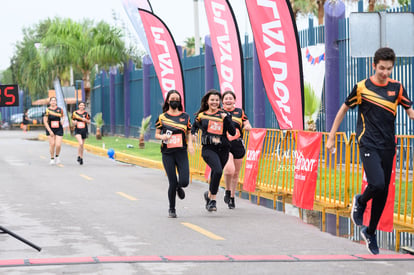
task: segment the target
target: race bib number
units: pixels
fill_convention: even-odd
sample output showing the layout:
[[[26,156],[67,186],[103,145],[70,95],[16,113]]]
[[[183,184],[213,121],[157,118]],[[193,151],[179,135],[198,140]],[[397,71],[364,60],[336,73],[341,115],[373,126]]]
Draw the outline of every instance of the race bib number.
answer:
[[[218,135],[222,135],[223,131],[223,122],[221,121],[214,121],[210,120],[208,126],[207,132],[211,133],[212,134]]]
[[[77,128],[80,129],[84,129],[86,125],[85,126],[85,122],[79,121],[77,123]]]
[[[60,122],[58,121],[51,121],[51,128],[59,128],[60,126]]]
[[[174,134],[173,136],[172,134],[167,144],[167,148],[179,148],[183,147],[183,145],[182,134]]]
[[[238,128],[236,128],[236,132],[234,136],[230,135],[227,131],[227,137],[229,141],[232,141],[237,139],[240,138],[241,134],[240,136],[240,132]]]

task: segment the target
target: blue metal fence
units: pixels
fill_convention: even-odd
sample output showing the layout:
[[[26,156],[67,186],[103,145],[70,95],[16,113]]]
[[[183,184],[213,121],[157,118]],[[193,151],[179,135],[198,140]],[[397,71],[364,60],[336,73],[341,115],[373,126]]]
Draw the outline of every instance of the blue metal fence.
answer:
[[[358,81],[362,80],[373,74],[372,64],[373,62],[373,58],[353,58],[350,53],[349,32],[349,19],[347,18],[340,22],[339,27],[339,32],[338,45],[340,52],[340,68],[342,77],[340,84],[339,101],[344,102],[347,96]],[[397,57],[391,78],[395,79],[401,82],[406,89],[410,98],[414,100],[413,85],[413,77],[414,73],[413,62],[413,57]],[[413,122],[409,120],[402,107],[399,107],[397,112],[396,125],[396,133],[402,135],[413,135]],[[349,110],[340,130],[346,132],[348,135],[356,131],[357,109]],[[393,9],[386,12],[406,12],[410,10],[410,6],[405,6],[405,7]]]
[[[349,22],[347,18],[339,22],[339,37],[337,43],[340,54],[340,90],[338,94],[338,99],[341,105],[356,83],[372,74],[372,58],[354,58],[350,56],[349,33]],[[204,62],[205,54],[191,57],[183,57],[182,61],[186,93],[185,97],[186,105],[186,112],[193,116],[199,107],[201,99],[205,92],[205,74]],[[129,83],[131,92],[130,105],[131,110],[130,125],[130,134],[136,137],[143,115],[143,77],[142,70],[132,70]],[[103,118],[106,124],[104,128],[105,133],[110,130],[109,77],[104,73],[96,76],[91,95],[92,115],[98,112],[103,112]],[[245,37],[245,42],[243,46],[245,91],[244,90],[245,106],[245,112],[254,127],[253,92],[253,43],[248,43],[248,37]],[[413,58],[398,57],[396,62],[392,77],[400,81],[406,88],[411,99],[413,99]],[[309,18],[309,28],[299,32],[300,43],[302,48],[320,43],[325,43],[325,31],[324,26],[313,27],[313,20]],[[119,73],[116,77],[115,90],[116,134],[124,134],[123,87],[123,78]],[[151,103],[152,126],[162,110],[163,100],[157,77],[152,66],[150,71]],[[401,108],[399,108],[396,123],[396,134],[413,134],[413,122],[409,121]],[[340,130],[348,134],[355,133],[357,110],[349,110]],[[278,124],[270,104],[266,99],[265,107],[265,128],[278,128]],[[317,121],[317,131],[325,131],[325,113],[324,92],[322,92],[321,109]],[[388,11],[392,12],[403,12],[408,11],[409,7]],[[215,71],[214,81],[216,90],[218,88],[218,75]]]

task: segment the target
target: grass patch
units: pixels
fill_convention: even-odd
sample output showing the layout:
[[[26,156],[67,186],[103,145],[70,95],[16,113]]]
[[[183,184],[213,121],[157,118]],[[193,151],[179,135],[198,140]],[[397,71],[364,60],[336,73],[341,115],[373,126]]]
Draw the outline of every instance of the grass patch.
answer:
[[[355,166],[354,171],[350,171],[349,185],[346,187],[345,168],[329,168],[319,165],[315,193],[317,198],[324,198],[327,202],[344,201],[346,194],[349,194],[348,203],[352,200],[352,196],[361,192],[362,176],[361,171],[358,176]],[[280,161],[276,158],[262,158],[257,177],[257,183],[264,187],[270,188],[274,190],[283,190],[293,194],[294,180],[294,166],[289,162]],[[411,215],[414,197],[412,181],[407,182],[403,180],[401,182],[396,174],[395,189],[395,201],[394,212],[403,215]],[[241,178],[245,175],[242,169]]]

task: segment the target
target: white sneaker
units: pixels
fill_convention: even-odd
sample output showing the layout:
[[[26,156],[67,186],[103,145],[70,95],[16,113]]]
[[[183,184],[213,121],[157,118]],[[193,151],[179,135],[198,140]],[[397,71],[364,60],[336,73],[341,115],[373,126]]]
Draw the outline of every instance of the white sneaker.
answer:
[[[60,158],[61,157],[55,157],[55,162],[56,164],[60,164],[61,163]]]
[[[49,163],[50,165],[54,165],[55,164],[55,160],[53,159],[51,159]]]

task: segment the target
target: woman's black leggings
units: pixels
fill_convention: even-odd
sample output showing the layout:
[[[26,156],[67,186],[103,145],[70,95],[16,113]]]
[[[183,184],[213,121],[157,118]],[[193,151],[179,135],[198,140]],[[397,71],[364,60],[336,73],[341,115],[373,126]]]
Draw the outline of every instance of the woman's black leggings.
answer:
[[[367,233],[374,234],[386,204],[392,171],[394,155],[395,155],[395,149],[389,150],[381,150],[363,147],[360,147],[360,154],[368,184],[359,200],[360,203],[365,205],[372,198],[372,205],[370,221],[367,229]]]
[[[229,147],[221,147],[209,145],[204,145],[202,149],[202,156],[204,160],[209,166],[211,168],[211,172],[209,190],[212,195],[216,195],[217,194],[221,178],[223,173],[223,169],[228,160],[229,156]]]
[[[176,199],[176,191],[178,187],[184,188],[188,186],[189,182],[189,164],[187,150],[183,149],[184,150],[178,150],[171,153],[163,153],[162,156],[163,165],[168,177],[169,183],[168,195],[169,201],[169,209],[175,209]],[[177,179],[177,175],[176,171],[178,171],[178,181]]]

